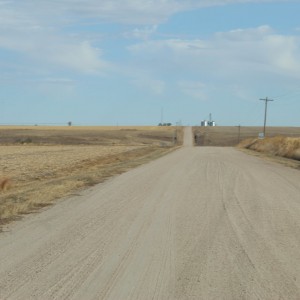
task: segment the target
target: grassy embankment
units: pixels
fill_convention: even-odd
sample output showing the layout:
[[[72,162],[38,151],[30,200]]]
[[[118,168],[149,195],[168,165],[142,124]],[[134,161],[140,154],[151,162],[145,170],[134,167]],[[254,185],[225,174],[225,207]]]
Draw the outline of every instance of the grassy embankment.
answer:
[[[276,161],[295,168],[300,168],[300,127],[268,127],[267,133],[268,137],[264,139],[258,139],[258,134],[263,131],[261,127],[241,126],[242,127],[234,126],[229,127],[223,126],[218,126],[216,127],[195,127],[193,128],[195,139],[195,145],[198,146],[237,146],[250,154],[271,159],[272,161]]]
[[[271,155],[283,157],[300,161],[300,138],[278,136],[274,137],[262,139],[248,139],[241,142],[238,147],[252,150],[263,153],[271,154]]]

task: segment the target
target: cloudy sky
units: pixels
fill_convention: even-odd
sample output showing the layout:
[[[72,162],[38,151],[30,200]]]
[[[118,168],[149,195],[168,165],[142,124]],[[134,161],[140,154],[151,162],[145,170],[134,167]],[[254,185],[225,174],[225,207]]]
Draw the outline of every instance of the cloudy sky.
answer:
[[[196,125],[211,114],[218,125],[263,125],[264,103],[258,99],[268,97],[275,100],[268,105],[268,124],[275,126],[300,126],[300,1],[244,0],[0,0],[0,124],[67,124],[68,120],[78,125],[157,125],[160,121]]]

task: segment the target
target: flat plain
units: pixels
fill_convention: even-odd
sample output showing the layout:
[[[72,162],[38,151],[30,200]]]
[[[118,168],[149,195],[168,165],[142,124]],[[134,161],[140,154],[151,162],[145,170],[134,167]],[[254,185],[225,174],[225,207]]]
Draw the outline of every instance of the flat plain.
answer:
[[[198,137],[195,145],[204,146],[235,146],[239,144],[243,140],[251,138],[258,138],[259,134],[263,132],[263,127],[247,126],[218,126],[214,127],[194,127],[193,130],[194,134]],[[296,137],[300,137],[300,127],[267,127],[266,132],[267,137],[281,136]]]
[[[0,191],[0,225],[40,208],[51,204],[56,200],[76,192],[82,188],[96,184],[114,175],[119,174],[171,151],[178,144],[174,143],[174,137],[177,132],[178,142],[182,139],[182,129],[171,127],[54,127],[30,126],[26,127],[10,126],[2,126],[0,130],[0,177],[9,178],[12,182],[12,187],[7,191]]]

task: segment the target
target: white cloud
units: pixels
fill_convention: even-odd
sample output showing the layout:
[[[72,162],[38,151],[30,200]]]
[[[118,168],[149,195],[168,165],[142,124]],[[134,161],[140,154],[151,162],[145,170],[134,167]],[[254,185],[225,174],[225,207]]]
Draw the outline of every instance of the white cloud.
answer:
[[[145,90],[150,91],[155,94],[159,95],[163,93],[165,89],[165,85],[164,81],[155,79],[152,79],[148,77],[140,77],[131,81],[134,85]]]
[[[48,1],[40,0],[39,3],[39,7],[43,8],[47,4],[51,9],[69,13],[71,12],[76,15],[80,15],[86,17],[93,18],[104,21],[131,24],[156,24],[164,21],[171,15],[179,11],[187,5],[181,5],[181,1],[167,0],[145,0],[141,1],[135,0],[100,0],[102,1],[94,0],[62,0],[58,2],[54,2],[50,5]],[[31,0],[29,3],[33,3]]]
[[[286,36],[274,33],[270,28],[260,27],[257,29],[257,33],[255,36],[255,31],[251,30],[247,30],[241,31],[236,34],[236,42],[232,44],[230,40],[226,40],[226,34],[224,34],[223,44],[226,52],[227,57],[237,61],[235,63],[249,67],[250,65],[254,66],[254,70],[258,70],[265,72],[275,72],[282,75],[300,78],[300,38],[297,36]]]
[[[233,84],[229,86],[229,89],[233,96],[234,97],[240,99],[241,99],[248,102],[253,101],[254,98],[255,100],[255,96],[253,95],[253,91],[250,87],[250,89],[242,85]]]
[[[10,1],[0,1],[0,8],[8,6],[13,7],[15,12],[24,11],[28,12],[32,16],[39,16],[48,18],[49,14],[59,22],[71,22],[76,18],[93,18],[97,20],[130,24],[150,25],[162,23],[171,16],[179,12],[210,6],[217,6],[237,3],[274,2],[278,2],[275,0],[183,0],[108,0],[63,0],[57,1],[41,0],[37,1],[33,0],[27,0],[22,2]]]
[[[101,50],[91,46],[88,41],[82,41],[84,42],[73,44],[61,44],[57,45],[49,46],[49,49],[45,49],[45,53],[47,53],[49,60],[62,66],[79,71],[90,73],[100,72],[105,69],[109,64],[101,60]]]
[[[215,78],[222,77],[229,81],[233,78],[238,79],[241,77],[254,76],[258,77],[262,74],[275,73],[285,76],[300,78],[300,38],[297,36],[286,36],[274,33],[270,27],[266,26],[250,29],[241,29],[217,34],[211,38],[206,40],[157,40],[147,41],[133,45],[128,49],[136,59],[144,62],[156,60],[158,71],[161,63],[165,69],[166,63],[173,65],[185,72],[195,72],[199,74],[203,74],[207,77],[211,76]]]
[[[146,40],[150,38],[157,30],[158,26],[156,25],[152,25],[154,26],[148,26],[141,28],[136,28],[129,32],[126,32],[122,35],[126,38],[131,39],[131,38],[138,39]]]
[[[107,21],[131,24],[150,25],[162,23],[171,16],[179,12],[200,8],[212,6],[219,6],[237,3],[279,2],[275,0],[183,0],[112,0],[100,0],[102,1],[94,0],[61,0],[58,5],[57,1],[53,6],[66,11],[72,11],[79,14]],[[46,0],[39,0],[43,4]],[[280,0],[283,2],[288,0]]]
[[[181,55],[181,54],[185,55],[188,53],[194,54],[201,53],[201,51],[209,48],[212,46],[208,42],[201,40],[191,40],[171,39],[166,40],[152,40],[146,41],[142,43],[136,44],[128,47],[128,50],[134,54],[139,55],[145,55],[152,54],[156,55],[158,53],[168,53],[168,55]]]
[[[290,36],[270,35],[266,41],[266,48],[271,57],[271,61],[278,69],[295,74],[299,74],[300,62],[300,39],[297,37]]]
[[[82,36],[63,33],[61,21],[57,24],[54,22],[60,13],[51,15],[47,10],[40,14],[42,8],[51,10],[54,6],[50,2],[44,1],[35,4],[37,9],[34,9],[29,5],[34,3],[30,1],[16,6],[15,1],[2,1],[0,4],[0,48],[10,51],[12,53],[18,53],[23,55],[32,61],[32,63],[38,63],[41,68],[47,67],[48,68],[62,68],[87,73],[101,73],[107,69],[109,65],[102,57],[102,50],[92,45],[91,41],[85,40]]]
[[[75,24],[77,26],[87,21],[98,22],[111,22],[134,24],[136,28],[126,33],[124,37],[142,39],[144,43],[136,44],[129,48],[132,53],[140,58],[152,56],[166,66],[169,62],[188,70],[198,67],[210,72],[209,68],[229,64],[233,69],[234,64],[247,66],[247,62],[262,65],[276,67],[279,72],[283,70],[296,74],[299,68],[298,51],[300,46],[296,37],[286,37],[275,34],[266,26],[249,30],[240,30],[224,33],[220,33],[210,40],[182,40],[178,39],[159,41],[150,41],[152,35],[156,32],[158,24],[163,22],[172,15],[181,11],[213,5],[223,5],[232,3],[257,2],[253,0],[221,0],[217,1],[209,0],[102,0],[69,0],[51,1],[47,0],[5,1],[0,1],[0,48],[19,53],[31,59],[32,63],[37,62],[41,68],[45,66],[62,68],[87,73],[99,73],[104,72],[111,67],[109,62],[105,60],[100,44],[94,45],[94,38],[85,33],[77,32],[73,35],[65,29],[69,25]],[[273,52],[272,47],[280,48],[280,53]],[[253,43],[257,46],[256,50],[252,47]]]
[[[42,78],[44,79],[39,79],[34,81],[34,82],[41,83],[57,85],[73,85],[75,83],[74,80],[67,78]]]
[[[11,51],[25,54],[29,58],[40,64],[40,66],[56,67],[88,73],[103,72],[109,67],[109,63],[103,60],[101,49],[94,47],[87,41],[82,41],[70,38],[69,39],[64,39],[58,36],[50,35],[43,36],[42,34],[29,36],[24,36],[20,34],[15,34],[14,36],[6,35],[0,37],[0,47]]]
[[[205,84],[201,82],[191,81],[179,81],[177,84],[180,90],[187,95],[193,98],[195,98],[202,101],[209,99],[208,98],[206,94],[205,89],[206,85]]]

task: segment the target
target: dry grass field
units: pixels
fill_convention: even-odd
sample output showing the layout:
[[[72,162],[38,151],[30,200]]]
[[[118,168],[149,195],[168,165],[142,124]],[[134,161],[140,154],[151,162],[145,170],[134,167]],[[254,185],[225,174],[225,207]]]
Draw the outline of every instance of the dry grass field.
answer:
[[[194,127],[193,129],[194,135],[197,136],[195,144],[199,146],[235,146],[239,144],[243,140],[251,138],[258,138],[259,133],[264,131],[262,127],[240,127],[240,135],[239,132],[239,128],[237,127],[215,126],[217,127]],[[266,133],[267,137],[281,136],[292,137],[300,137],[300,127],[268,127]]]
[[[263,139],[247,139],[242,141],[238,146],[242,150],[250,154],[258,156],[274,161],[278,162],[287,166],[295,168],[300,170],[300,138],[294,137],[275,136]]]
[[[259,139],[258,137],[259,133],[264,131],[262,127],[239,127],[232,127],[219,126],[215,127],[194,127],[193,130],[196,146],[237,146],[242,150],[250,154],[288,166],[293,168],[300,169],[300,164],[299,160],[300,154],[300,127],[267,127],[266,135],[266,139]]]
[[[0,191],[0,224],[6,223],[27,213],[33,212],[40,208],[51,204],[56,200],[71,194],[83,188],[100,182],[112,176],[149,161],[171,151],[182,142],[182,129],[171,127],[44,127],[35,126],[31,127],[0,127],[0,178],[9,178],[11,182],[11,189]],[[177,144],[174,144],[175,131],[177,131]]]
[[[124,127],[94,126],[96,127],[64,126],[59,127],[51,126],[29,126],[25,127],[15,126],[2,126],[0,129],[0,145],[9,144],[38,144],[49,145],[53,144],[76,145],[154,145],[170,145],[173,141],[174,133],[177,129],[180,139],[180,130],[175,127],[160,127],[156,126],[134,127]]]
[[[274,137],[262,139],[249,139],[242,141],[239,145],[239,147],[249,149],[260,152],[269,153],[273,155],[280,156],[296,160],[300,160],[300,138],[285,137],[281,136],[276,136],[278,137]]]

